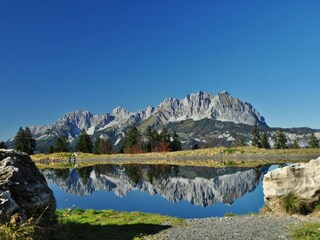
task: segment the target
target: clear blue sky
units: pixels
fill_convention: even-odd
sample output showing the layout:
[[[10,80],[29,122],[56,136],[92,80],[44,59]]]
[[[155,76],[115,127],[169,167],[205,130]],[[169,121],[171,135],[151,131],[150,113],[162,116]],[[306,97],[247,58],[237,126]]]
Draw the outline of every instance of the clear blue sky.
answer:
[[[80,109],[98,113],[111,112],[118,104],[132,111],[159,104],[166,97],[182,98],[189,93],[201,90],[215,94],[226,89],[231,95],[251,103],[266,119],[269,126],[290,127],[306,126],[320,129],[319,93],[320,84],[320,1],[282,0],[256,1],[224,1],[180,1],[122,0],[106,1],[102,0],[88,1],[77,0],[71,1],[13,0],[0,2],[0,87],[1,95],[0,140],[6,140],[14,135],[20,126],[47,124],[55,121],[67,112]]]

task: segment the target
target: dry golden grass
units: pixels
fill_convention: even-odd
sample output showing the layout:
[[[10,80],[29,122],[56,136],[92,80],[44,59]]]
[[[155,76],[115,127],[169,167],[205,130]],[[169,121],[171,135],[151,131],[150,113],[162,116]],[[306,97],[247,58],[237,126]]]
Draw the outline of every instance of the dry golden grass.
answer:
[[[318,154],[320,157],[320,148],[316,149],[307,148],[295,149],[264,149],[253,147],[239,147],[231,148],[215,147],[217,148],[212,148],[192,150],[188,150],[173,152],[154,152],[150,153],[130,154],[113,154],[109,155],[105,154],[101,155],[86,153],[75,153],[78,159],[105,159],[128,158],[126,159],[135,158],[141,158],[146,159],[161,158],[165,159],[170,158],[188,157],[186,158],[199,157],[206,157],[229,156],[235,156],[248,155],[250,158],[250,155],[257,157],[258,156],[264,157],[270,155],[299,155]],[[34,161],[45,160],[43,159],[54,160],[66,160],[71,157],[74,153],[54,153],[52,154],[40,154],[32,155],[31,157]]]
[[[320,156],[320,149],[283,149],[279,150],[273,149],[263,149],[252,147],[244,147],[230,148],[216,147],[218,148],[213,148],[193,150],[187,150],[175,152],[157,152],[137,154],[121,154],[101,155],[86,153],[64,153],[42,154],[31,155],[32,160],[36,163],[39,168],[60,168],[73,167],[74,164],[68,164],[68,159],[74,155],[76,155],[77,163],[76,167],[81,167],[90,166],[98,164],[128,164],[132,163],[149,164],[159,164],[182,165],[220,167],[230,166],[249,167],[255,167],[260,165],[272,163],[301,162],[310,160],[311,157]]]

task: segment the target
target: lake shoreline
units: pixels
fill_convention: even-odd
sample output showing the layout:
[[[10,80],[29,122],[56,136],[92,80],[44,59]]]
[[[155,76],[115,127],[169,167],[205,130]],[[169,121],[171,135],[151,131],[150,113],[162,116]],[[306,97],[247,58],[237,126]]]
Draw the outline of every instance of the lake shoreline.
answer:
[[[70,162],[69,159],[55,159],[51,158],[39,159],[31,157],[39,168],[44,168],[51,167],[49,168],[82,167],[91,166],[99,164],[114,164],[118,165],[127,164],[163,164],[167,165],[190,166],[217,167],[235,166],[240,167],[256,167],[267,164],[281,164],[288,163],[307,162],[311,159],[319,158],[319,154],[283,154],[279,155],[275,154],[266,154],[262,155],[252,154],[244,154],[240,155],[210,156],[197,156],[157,157],[152,158],[145,156],[130,156],[130,157],[118,155],[106,158],[104,158],[97,156],[94,158],[86,158],[81,156],[77,158],[75,162]]]

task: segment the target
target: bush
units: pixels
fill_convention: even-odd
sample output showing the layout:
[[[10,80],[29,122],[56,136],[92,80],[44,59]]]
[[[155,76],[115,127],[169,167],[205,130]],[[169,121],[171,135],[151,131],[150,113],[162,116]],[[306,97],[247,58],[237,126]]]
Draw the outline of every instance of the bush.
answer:
[[[310,205],[306,200],[302,199],[297,196],[292,192],[289,192],[288,194],[283,197],[281,203],[286,212],[291,213],[307,214],[311,212],[312,210],[311,206]]]

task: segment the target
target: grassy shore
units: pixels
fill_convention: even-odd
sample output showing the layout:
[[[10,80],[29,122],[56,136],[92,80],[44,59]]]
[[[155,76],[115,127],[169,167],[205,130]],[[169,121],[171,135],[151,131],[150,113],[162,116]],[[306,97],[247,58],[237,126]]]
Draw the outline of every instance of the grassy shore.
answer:
[[[8,224],[4,225],[0,225],[0,239],[5,240],[22,240],[29,239],[55,240],[98,239],[116,239],[120,240],[131,239],[144,239],[145,236],[151,236],[164,230],[171,227],[177,226],[184,223],[183,219],[154,214],[150,214],[138,212],[119,212],[112,210],[98,210],[66,209],[66,210],[56,210],[56,222],[52,225],[48,226],[38,225],[37,221],[32,219],[28,221],[20,226],[16,226]],[[306,222],[302,225],[290,229],[292,238],[296,240],[316,240],[320,239],[320,223],[315,222],[311,223]]]
[[[252,147],[224,148],[218,147],[220,148],[213,148],[194,150],[189,150],[174,152],[170,152],[134,154],[120,154],[102,155],[83,153],[76,153],[77,159],[77,163],[79,167],[90,166],[97,164],[127,164],[131,163],[154,164],[189,165],[194,166],[205,166],[216,167],[233,166],[254,167],[265,164],[272,163],[300,162],[307,161],[313,158],[320,156],[320,149],[282,149],[278,150],[274,149],[263,149]],[[38,154],[31,156],[39,168],[51,167],[56,168],[63,168],[71,166],[73,165],[68,163],[68,159],[75,153],[55,153],[51,154]]]
[[[74,210],[68,209],[66,210],[56,210],[57,222],[49,227],[38,225],[35,220],[32,220],[19,227],[13,226],[9,224],[0,226],[0,239],[5,240],[14,239],[18,240],[33,239],[63,240],[94,239],[117,239],[121,240],[134,239],[141,239],[143,236],[155,234],[163,230],[181,223],[184,221],[181,219],[155,214],[150,214],[138,212],[119,212],[111,210],[86,210],[76,209]]]
[[[107,154],[101,155],[86,153],[77,153],[77,158],[82,159],[97,159],[130,158],[141,158],[145,159],[160,158],[166,158],[193,157],[219,157],[230,156],[239,157],[244,155],[247,156],[264,157],[262,156],[277,155],[320,155],[320,148],[314,149],[310,148],[290,149],[267,149],[252,147],[243,147],[229,148],[218,147],[214,148],[210,148],[193,150],[186,150],[174,152],[154,152],[150,153],[130,154]],[[45,159],[54,160],[59,160],[63,159],[66,160],[74,154],[71,153],[55,153],[51,154],[37,154],[32,156],[32,159],[36,161]]]

